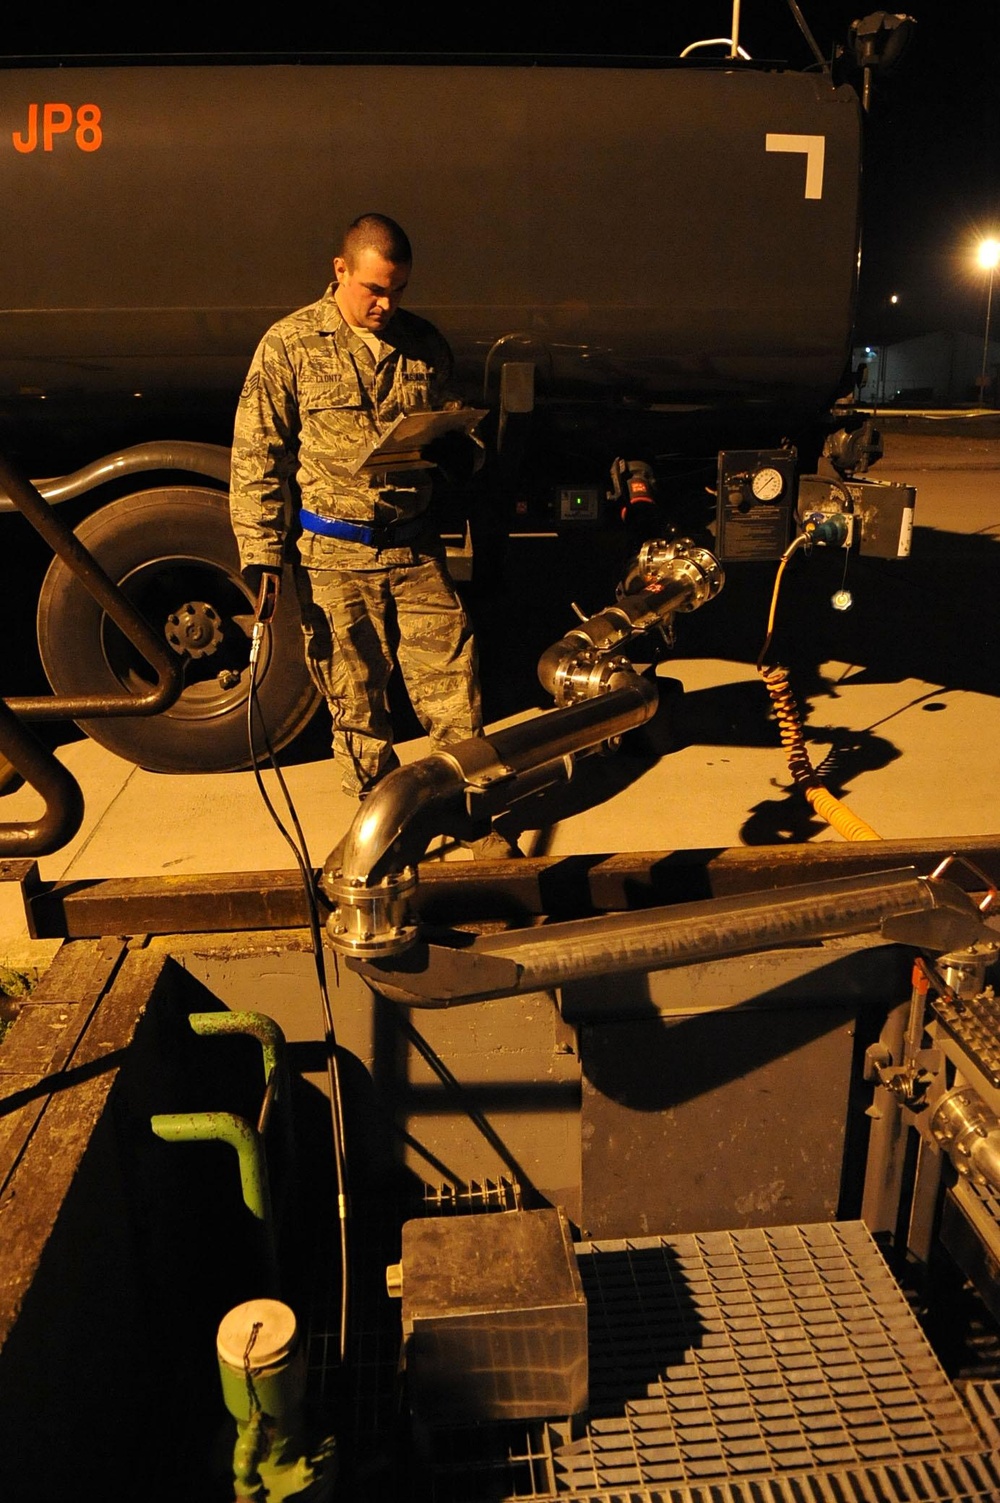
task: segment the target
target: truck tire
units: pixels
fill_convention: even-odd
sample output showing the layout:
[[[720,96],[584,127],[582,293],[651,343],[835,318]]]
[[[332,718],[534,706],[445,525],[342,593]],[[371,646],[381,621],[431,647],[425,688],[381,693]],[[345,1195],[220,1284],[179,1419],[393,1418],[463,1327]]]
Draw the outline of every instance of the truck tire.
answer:
[[[240,577],[238,553],[229,520],[227,496],[215,490],[186,487],[154,489],[122,497],[87,517],[76,530],[81,542],[157,633],[163,632],[185,659],[185,688],[170,709],[152,716],[102,718],[78,722],[87,735],[120,756],[152,771],[175,773],[220,772],[251,766],[247,731],[248,669],[254,600]],[[40,591],[37,627],[42,666],[56,695],[139,693],[155,681],[154,672],[63,561],[57,557],[48,569]],[[258,699],[272,747],[278,751],[308,723],[320,700],[305,667],[295,591],[287,574],[269,637],[265,635],[257,666]],[[193,627],[206,645],[189,651],[180,644],[184,627]]]

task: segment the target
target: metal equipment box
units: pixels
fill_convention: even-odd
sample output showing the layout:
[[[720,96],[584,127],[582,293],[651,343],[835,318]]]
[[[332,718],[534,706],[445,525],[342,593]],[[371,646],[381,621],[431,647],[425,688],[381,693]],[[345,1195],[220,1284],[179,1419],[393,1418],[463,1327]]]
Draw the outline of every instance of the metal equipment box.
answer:
[[[402,1318],[408,1393],[413,1414],[425,1423],[523,1419],[568,1416],[584,1410],[588,1403],[587,1309],[567,1219],[561,1208],[411,1220],[402,1227]]]
[[[810,515],[845,514],[852,518],[857,550],[861,555],[884,558],[904,558],[910,556],[916,493],[915,487],[898,483],[856,478],[841,481],[818,475],[808,475],[799,478],[797,511],[801,526]]]

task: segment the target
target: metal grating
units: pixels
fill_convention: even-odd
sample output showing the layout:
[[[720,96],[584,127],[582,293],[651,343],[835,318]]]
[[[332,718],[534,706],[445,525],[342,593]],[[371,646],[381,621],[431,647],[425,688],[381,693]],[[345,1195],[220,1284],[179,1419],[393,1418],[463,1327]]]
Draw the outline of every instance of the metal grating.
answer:
[[[987,1446],[995,1450],[1000,1450],[1000,1386],[993,1381],[979,1382],[971,1381],[964,1386],[963,1394],[965,1402]]]
[[[996,1503],[1000,1496],[1000,1456],[990,1451],[943,1371],[863,1223],[837,1223],[583,1244],[577,1249],[590,1320],[591,1409],[578,1426],[541,1425],[504,1436],[451,1432],[433,1437],[434,1503],[471,1503],[478,1499],[627,1500],[634,1503],[817,1503]]]
[[[862,1472],[844,1471],[677,1487],[605,1491],[571,1495],[559,1494],[560,1503],[998,1503],[998,1475],[995,1468],[985,1466],[980,1458],[951,1458],[933,1463],[919,1463],[897,1468],[869,1468]],[[483,1497],[500,1498],[501,1494],[490,1494]]]
[[[358,1298],[348,1392],[342,1391],[329,1312],[336,1308],[336,1287],[320,1278],[310,1335],[311,1389],[328,1403],[339,1392],[339,1438],[360,1460],[368,1503],[496,1503],[501,1500],[551,1500],[555,1503],[1000,1503],[1000,1384],[966,1384],[966,1408],[946,1377],[863,1223],[835,1223],[582,1244],[576,1248],[589,1311],[591,1409],[576,1421],[447,1429],[418,1434],[405,1460],[399,1455],[399,1305],[384,1296],[384,1257],[374,1249]]]
[[[935,1015],[994,1085],[1000,1086],[1000,998],[996,997],[992,988],[988,988],[974,998],[950,999],[942,996],[934,999],[932,1006]]]
[[[580,1261],[592,1329],[591,1402],[595,1417],[587,1437],[563,1451],[556,1461],[567,1489],[698,1481],[705,1478],[884,1462],[922,1454],[979,1449],[976,1433],[864,1226],[856,1223],[684,1236],[649,1244],[596,1245]],[[645,1376],[645,1396],[635,1393]]]

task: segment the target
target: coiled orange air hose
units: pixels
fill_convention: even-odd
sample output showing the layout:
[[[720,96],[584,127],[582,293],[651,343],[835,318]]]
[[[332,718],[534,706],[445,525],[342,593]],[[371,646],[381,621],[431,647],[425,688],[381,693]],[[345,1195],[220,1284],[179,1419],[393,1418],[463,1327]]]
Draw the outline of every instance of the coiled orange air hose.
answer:
[[[792,776],[817,814],[848,841],[881,840],[877,832],[825,788],[811,762],[805,743],[801,721],[785,667],[765,665],[764,660],[771,642],[781,581],[787,563],[797,548],[811,544],[808,534],[800,534],[789,546],[781,558],[774,585],[765,640],[756,665],[771,698],[778,723],[780,737]]]

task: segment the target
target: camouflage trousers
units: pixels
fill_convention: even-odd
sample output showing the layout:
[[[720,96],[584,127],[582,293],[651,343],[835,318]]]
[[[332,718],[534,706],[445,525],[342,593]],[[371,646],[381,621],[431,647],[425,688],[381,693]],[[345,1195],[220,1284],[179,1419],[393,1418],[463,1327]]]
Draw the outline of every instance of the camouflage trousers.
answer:
[[[308,670],[331,710],[334,758],[340,766],[344,792],[361,796],[397,764],[387,694],[392,669],[397,663],[417,718],[436,749],[482,733],[482,716],[475,644],[466,614],[442,558],[422,556],[417,563],[366,570],[296,570]]]

